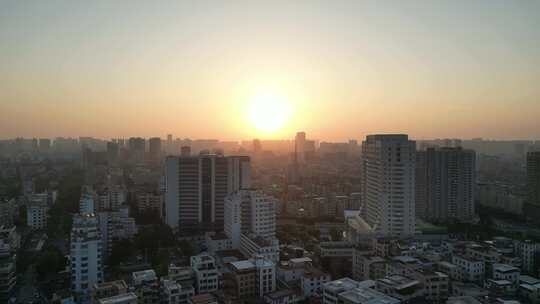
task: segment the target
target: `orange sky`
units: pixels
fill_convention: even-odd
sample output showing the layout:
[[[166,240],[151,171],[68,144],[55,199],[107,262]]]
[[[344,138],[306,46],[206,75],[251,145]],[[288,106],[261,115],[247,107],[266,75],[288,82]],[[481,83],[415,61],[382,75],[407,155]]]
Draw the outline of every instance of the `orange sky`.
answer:
[[[397,2],[378,1],[302,2],[279,1],[270,3],[236,2],[230,3],[170,1],[157,6],[149,2],[131,4],[129,10],[123,2],[90,3],[73,1],[29,4],[21,1],[1,5],[0,14],[0,138],[16,137],[93,136],[97,137],[162,136],[171,133],[178,137],[227,139],[274,138],[292,138],[297,130],[305,130],[310,137],[325,140],[361,139],[367,133],[390,132],[409,133],[413,138],[462,137],[540,139],[540,2],[477,1]],[[252,96],[268,91],[286,97],[293,111],[285,127],[268,135],[256,129],[246,114]]]

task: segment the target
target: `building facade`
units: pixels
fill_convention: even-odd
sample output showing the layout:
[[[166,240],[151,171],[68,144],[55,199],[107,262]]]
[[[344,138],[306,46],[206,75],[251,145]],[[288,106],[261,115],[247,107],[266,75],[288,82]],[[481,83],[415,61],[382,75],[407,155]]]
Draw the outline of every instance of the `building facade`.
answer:
[[[166,159],[165,174],[166,185],[164,218],[166,223],[174,229],[192,229],[222,231],[224,219],[224,200],[228,194],[241,189],[246,189],[250,187],[250,157],[236,156],[225,157],[220,155],[202,154],[194,157],[174,157],[170,156]]]
[[[365,219],[374,231],[381,235],[407,237],[415,234],[415,177],[416,145],[414,141],[410,141],[407,135],[368,135],[362,145],[362,177],[363,201],[365,205]]]
[[[416,155],[416,189],[415,193],[416,197],[416,212],[417,216],[431,220],[437,220],[444,221],[449,219],[466,220],[470,220],[474,215],[474,204],[475,194],[474,192],[476,180],[475,175],[475,162],[476,156],[474,150],[465,150],[459,147],[455,148],[444,147],[446,148],[428,148],[424,151],[418,151]]]

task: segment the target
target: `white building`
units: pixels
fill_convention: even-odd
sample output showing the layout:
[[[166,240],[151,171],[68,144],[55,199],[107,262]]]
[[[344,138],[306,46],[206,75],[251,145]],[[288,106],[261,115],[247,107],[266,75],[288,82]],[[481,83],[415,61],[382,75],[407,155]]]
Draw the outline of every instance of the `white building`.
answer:
[[[376,303],[393,304],[397,304],[401,303],[401,301],[378,291],[370,288],[355,288],[355,289],[343,292],[338,296],[340,303],[347,304],[367,304]]]
[[[224,228],[225,234],[232,240],[234,248],[239,248],[241,238],[241,234],[246,234],[261,238],[268,240],[275,238],[276,224],[276,210],[277,200],[271,196],[265,195],[262,191],[252,190],[240,190],[228,195],[225,199],[225,209]]]
[[[47,201],[47,193],[43,194],[33,194],[31,197],[27,206],[27,225],[33,230],[41,230],[46,228],[47,224],[48,213],[49,207]]]
[[[253,235],[242,234],[240,244],[240,251],[244,256],[249,257],[258,256],[262,256],[276,263],[279,262],[279,257],[280,253],[279,242],[277,238],[273,238],[267,239]]]
[[[71,241],[70,253],[71,267],[71,288],[73,292],[83,299],[89,296],[90,287],[97,283],[103,282],[103,271],[102,242],[100,232],[98,226],[98,220],[95,215],[86,215],[76,215],[73,219],[73,224],[70,241]]]
[[[91,192],[83,192],[80,199],[79,204],[79,213],[82,214],[92,214],[96,213],[95,203],[94,198],[94,194]]]
[[[148,269],[149,270],[138,271],[132,273],[132,284],[134,288],[140,303],[158,303],[160,295],[159,284],[158,279],[154,270]]]
[[[520,272],[519,268],[509,265],[496,263],[492,265],[492,272],[493,270],[492,276],[494,280],[506,280],[511,282],[515,290],[518,287],[519,283],[520,276]]]
[[[160,304],[188,304],[188,299],[194,295],[194,287],[190,286],[186,288],[172,280],[168,280],[162,278],[160,282]]]
[[[363,201],[365,205],[365,219],[372,229],[381,235],[386,235],[403,237],[412,236],[415,232],[415,173],[416,145],[414,141],[410,141],[407,135],[368,135],[362,145],[362,175]]]
[[[370,280],[362,281],[356,281],[349,278],[342,278],[342,279],[331,281],[323,285],[323,295],[322,304],[339,304],[343,303],[352,304],[384,303],[393,304],[399,304],[400,302],[375,290],[375,282]]]
[[[479,260],[458,255],[452,255],[452,263],[458,267],[459,279],[460,281],[471,282],[482,282],[484,278],[485,274],[485,266],[483,261]]]
[[[196,294],[209,293],[217,290],[219,283],[218,272],[215,261],[214,257],[204,253],[196,256],[192,256],[190,262],[195,278]]]

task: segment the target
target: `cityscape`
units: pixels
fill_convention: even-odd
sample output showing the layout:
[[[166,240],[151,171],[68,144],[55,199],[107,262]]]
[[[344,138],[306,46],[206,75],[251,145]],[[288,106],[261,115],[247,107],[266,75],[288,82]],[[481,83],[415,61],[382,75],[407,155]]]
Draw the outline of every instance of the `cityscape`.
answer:
[[[0,2],[0,304],[536,304],[540,304],[540,18],[540,2],[530,1],[278,1],[102,1]]]

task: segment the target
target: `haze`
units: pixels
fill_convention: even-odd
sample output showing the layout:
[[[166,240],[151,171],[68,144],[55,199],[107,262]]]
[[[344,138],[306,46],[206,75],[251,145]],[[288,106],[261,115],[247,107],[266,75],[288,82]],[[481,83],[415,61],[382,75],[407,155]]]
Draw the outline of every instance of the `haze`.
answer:
[[[326,140],[361,138],[364,134],[390,132],[409,133],[413,138],[464,137],[539,139],[540,132],[540,1],[270,1],[266,3],[255,1],[162,1],[158,3],[130,1],[0,1],[0,138],[23,136],[45,137],[90,135],[99,137],[160,136],[171,133],[181,137],[243,139],[256,137],[291,138],[296,130],[304,130]],[[285,97],[293,112],[280,130],[263,134],[254,127],[246,113],[251,98],[261,92],[270,92]]]

